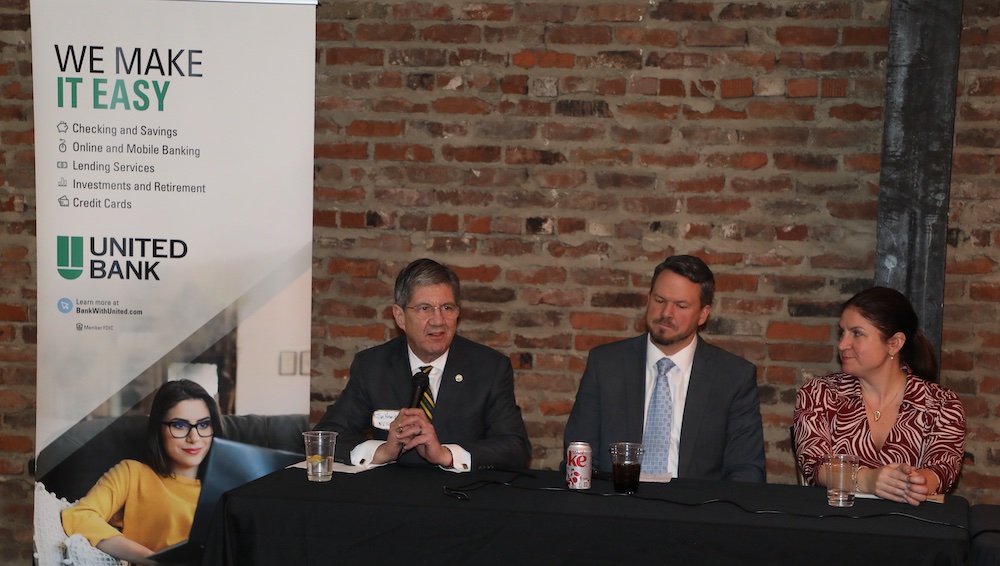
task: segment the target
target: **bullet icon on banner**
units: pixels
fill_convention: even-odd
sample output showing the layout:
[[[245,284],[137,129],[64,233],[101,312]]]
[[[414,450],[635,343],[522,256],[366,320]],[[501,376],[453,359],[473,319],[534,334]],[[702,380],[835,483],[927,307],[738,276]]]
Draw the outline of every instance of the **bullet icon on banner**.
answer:
[[[57,131],[60,133],[66,133],[68,130],[68,126],[66,122],[65,121],[61,121],[57,126]]]
[[[60,142],[58,147],[59,151],[65,153],[67,150],[67,145],[65,140],[60,138]]]
[[[66,187],[67,185],[68,184],[66,179],[64,178],[60,178],[58,185],[60,187]]]
[[[57,164],[57,168],[61,169],[65,169],[68,168],[68,162],[64,161],[58,161]]]
[[[61,207],[68,207],[69,205],[69,201],[68,197],[64,195],[64,196],[59,197],[58,202]]]

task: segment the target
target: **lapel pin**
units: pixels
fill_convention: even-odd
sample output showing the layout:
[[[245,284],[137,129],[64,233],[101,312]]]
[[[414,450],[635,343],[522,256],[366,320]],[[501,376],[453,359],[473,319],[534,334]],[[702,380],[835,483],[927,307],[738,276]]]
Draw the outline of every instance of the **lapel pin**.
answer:
[[[460,383],[464,380],[464,376],[461,374],[456,374],[455,378],[455,382]]]

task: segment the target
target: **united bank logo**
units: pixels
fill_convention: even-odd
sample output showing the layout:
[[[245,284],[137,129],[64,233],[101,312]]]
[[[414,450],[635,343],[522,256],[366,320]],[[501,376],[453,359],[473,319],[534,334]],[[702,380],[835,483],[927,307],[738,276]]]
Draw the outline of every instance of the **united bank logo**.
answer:
[[[90,279],[142,280],[160,280],[159,270],[163,261],[184,258],[188,252],[188,247],[185,241],[177,239],[142,237],[92,237],[59,235],[56,242],[57,252],[57,271],[65,280],[74,280],[80,278],[86,272]],[[89,250],[89,258],[84,255]]]
[[[80,236],[57,236],[57,268],[60,275],[65,279],[70,280],[74,280],[78,278],[83,274],[84,260],[83,254],[84,244],[84,238]]]

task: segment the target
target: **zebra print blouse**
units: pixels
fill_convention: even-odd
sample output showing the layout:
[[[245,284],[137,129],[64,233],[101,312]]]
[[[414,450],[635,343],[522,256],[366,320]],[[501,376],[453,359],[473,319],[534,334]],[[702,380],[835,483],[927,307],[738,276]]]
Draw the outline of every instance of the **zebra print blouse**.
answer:
[[[858,378],[842,372],[815,378],[804,384],[797,393],[794,414],[794,431],[797,460],[809,485],[816,485],[817,475],[821,469],[823,455],[831,453],[858,454],[861,467],[876,468],[893,463],[905,463],[932,471],[940,480],[938,492],[944,493],[954,485],[962,465],[965,437],[965,416],[963,407],[957,395],[948,389],[915,376],[904,366],[907,376],[899,414],[881,449],[877,450],[872,440]]]

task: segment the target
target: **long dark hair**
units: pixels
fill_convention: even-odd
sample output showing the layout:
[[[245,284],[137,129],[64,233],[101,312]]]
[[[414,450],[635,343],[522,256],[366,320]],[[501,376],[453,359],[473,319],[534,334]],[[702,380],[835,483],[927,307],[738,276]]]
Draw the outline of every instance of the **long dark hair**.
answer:
[[[848,308],[854,308],[879,331],[884,342],[899,331],[905,336],[905,343],[898,353],[900,360],[908,365],[914,374],[928,381],[938,382],[938,364],[931,344],[919,329],[918,317],[908,299],[897,290],[885,287],[872,287],[856,294],[843,305],[841,314]]]
[[[202,400],[209,410],[214,438],[225,438],[223,423],[215,400],[202,386],[190,380],[183,379],[164,383],[159,389],[153,399],[147,424],[146,439],[146,462],[159,476],[166,477],[172,476],[172,465],[164,447],[162,436],[162,423],[171,409],[183,400]],[[207,458],[199,466],[198,477],[201,478]]]

